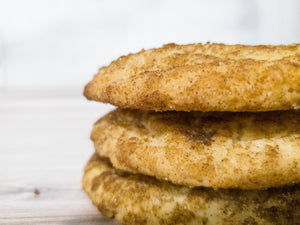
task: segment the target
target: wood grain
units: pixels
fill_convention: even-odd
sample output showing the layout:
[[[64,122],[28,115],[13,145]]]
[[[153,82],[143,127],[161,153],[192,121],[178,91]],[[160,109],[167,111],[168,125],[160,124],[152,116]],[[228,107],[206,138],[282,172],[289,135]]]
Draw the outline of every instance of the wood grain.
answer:
[[[108,224],[119,224],[114,220],[108,219],[101,215],[81,189],[81,181],[84,165],[94,150],[89,137],[93,123],[101,116],[113,107],[96,103],[90,103],[81,98],[36,98],[32,96],[26,98],[26,94],[21,99],[17,96],[11,97],[7,96],[0,98],[0,224]]]

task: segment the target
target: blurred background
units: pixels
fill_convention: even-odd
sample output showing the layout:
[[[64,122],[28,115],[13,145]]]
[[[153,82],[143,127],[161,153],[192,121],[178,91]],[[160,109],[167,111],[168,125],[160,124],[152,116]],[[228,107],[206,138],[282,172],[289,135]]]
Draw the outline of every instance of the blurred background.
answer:
[[[81,92],[84,85],[101,66],[109,64],[112,60],[122,55],[138,51],[143,48],[159,47],[163,44],[172,42],[179,43],[209,42],[256,44],[284,44],[300,42],[300,1],[296,0],[197,0],[189,0],[185,1],[173,0],[166,1],[154,0],[149,1],[141,0],[104,0],[100,1],[92,0],[41,0],[10,0],[0,2],[0,85],[1,89],[20,88],[25,89],[29,88],[46,90],[43,88],[73,89]]]
[[[186,0],[101,0],[0,0],[0,224],[19,224],[27,221],[27,224],[45,224],[51,217],[53,221],[78,220],[90,224],[99,214],[81,190],[80,182],[84,165],[93,151],[89,136],[93,123],[105,113],[114,107],[86,100],[82,95],[84,86],[97,71],[99,67],[106,65],[120,56],[172,42],[180,44],[199,42],[217,42],[231,44],[287,44],[300,42],[300,0]],[[39,196],[34,195],[35,189],[39,190]]]

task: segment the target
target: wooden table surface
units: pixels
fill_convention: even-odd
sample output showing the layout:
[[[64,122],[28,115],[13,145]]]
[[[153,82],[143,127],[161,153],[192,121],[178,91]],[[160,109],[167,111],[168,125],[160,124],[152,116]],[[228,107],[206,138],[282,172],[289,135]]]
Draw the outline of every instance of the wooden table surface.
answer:
[[[102,115],[114,107],[87,101],[82,97],[72,95],[66,98],[62,95],[53,97],[46,95],[37,97],[33,94],[12,93],[0,94],[0,224],[110,224],[119,224],[114,220],[103,217],[81,189],[81,181],[84,165],[93,152],[93,146],[89,136],[93,123]]]

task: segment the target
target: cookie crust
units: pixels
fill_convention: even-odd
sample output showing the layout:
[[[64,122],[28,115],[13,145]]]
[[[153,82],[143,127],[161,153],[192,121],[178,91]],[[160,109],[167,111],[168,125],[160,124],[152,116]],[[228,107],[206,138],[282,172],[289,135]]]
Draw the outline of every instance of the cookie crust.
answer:
[[[288,111],[248,113],[214,112],[161,112],[121,109],[116,109],[99,120],[94,126],[91,136],[97,153],[105,157],[109,157],[115,168],[156,177],[161,180],[168,180],[176,184],[191,186],[201,186],[217,188],[263,189],[293,184],[300,182],[300,112]]]
[[[279,188],[275,188],[261,191],[250,191],[234,189],[228,190],[214,190],[210,188],[191,188],[183,186],[178,186],[166,181],[159,181],[154,178],[142,175],[133,174],[113,168],[109,161],[105,158],[101,158],[95,154],[91,159],[86,166],[82,184],[84,189],[91,199],[93,203],[105,216],[114,217],[123,224],[128,224],[132,225],[141,224],[145,225],[150,224],[166,225],[183,224],[187,225],[191,224],[208,225],[222,224],[226,225],[241,224],[254,224],[287,225],[298,224],[300,221],[300,188],[298,184],[291,187]]]
[[[125,108],[161,111],[241,111],[268,111],[296,109],[300,109],[300,44],[274,46],[266,45],[253,46],[241,45],[207,44],[195,44],[183,45],[169,44],[157,49],[143,50],[137,53],[121,57],[107,66],[100,68],[94,79],[85,86],[84,95],[90,100],[95,100]]]

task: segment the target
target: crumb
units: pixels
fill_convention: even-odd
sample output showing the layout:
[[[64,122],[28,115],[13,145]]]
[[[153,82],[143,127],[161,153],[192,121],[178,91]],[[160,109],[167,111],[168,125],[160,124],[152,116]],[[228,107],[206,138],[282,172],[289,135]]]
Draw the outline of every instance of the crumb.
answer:
[[[35,196],[36,195],[39,195],[40,193],[40,191],[36,188],[34,191]]]

